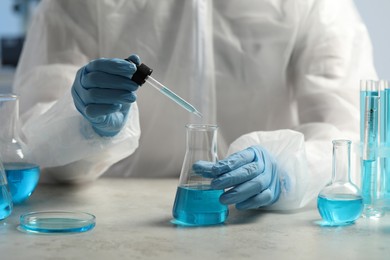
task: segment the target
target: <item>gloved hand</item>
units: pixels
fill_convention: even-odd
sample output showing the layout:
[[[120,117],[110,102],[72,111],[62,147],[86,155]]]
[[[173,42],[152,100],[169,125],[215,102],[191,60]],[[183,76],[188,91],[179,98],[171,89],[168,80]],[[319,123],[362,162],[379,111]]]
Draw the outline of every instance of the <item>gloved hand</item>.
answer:
[[[71,92],[73,97],[74,103],[78,111],[91,123],[93,128],[96,133],[102,136],[113,136],[120,132],[127,120],[131,103],[135,102],[136,98],[135,90],[140,86],[131,79],[137,69],[135,64],[140,65],[140,58],[136,55],[131,55],[129,58],[134,64],[123,59],[109,59],[103,58],[91,61],[86,65],[78,70],[76,77],[73,84]]]
[[[197,173],[209,178],[214,178],[211,182],[211,189],[230,189],[222,194],[219,201],[224,204],[236,204],[236,209],[252,209],[273,204],[279,198],[280,192],[280,186],[278,168],[274,160],[265,149],[259,146],[253,146],[231,155],[223,160],[214,163],[203,161],[196,162],[193,166],[193,170]]]

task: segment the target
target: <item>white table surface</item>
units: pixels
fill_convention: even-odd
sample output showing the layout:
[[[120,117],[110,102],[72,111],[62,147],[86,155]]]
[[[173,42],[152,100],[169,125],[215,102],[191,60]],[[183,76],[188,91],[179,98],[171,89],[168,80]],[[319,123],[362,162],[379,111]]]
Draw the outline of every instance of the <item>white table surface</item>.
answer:
[[[178,181],[174,179],[114,179],[102,178],[91,184],[76,186],[59,186],[39,185],[29,200],[22,205],[17,205],[10,217],[0,223],[0,259],[38,259],[42,260],[85,259],[203,259],[338,259],[390,259],[390,213],[379,220],[360,219],[353,225],[342,227],[321,227],[318,223],[320,217],[314,205],[294,213],[286,213],[251,211],[238,211],[231,207],[228,220],[224,225],[190,228],[178,227],[170,223],[172,208]],[[93,230],[78,234],[66,234],[44,235],[24,233],[18,230],[19,216],[24,213],[42,210],[72,210],[89,212],[95,215],[97,219],[96,226]]]

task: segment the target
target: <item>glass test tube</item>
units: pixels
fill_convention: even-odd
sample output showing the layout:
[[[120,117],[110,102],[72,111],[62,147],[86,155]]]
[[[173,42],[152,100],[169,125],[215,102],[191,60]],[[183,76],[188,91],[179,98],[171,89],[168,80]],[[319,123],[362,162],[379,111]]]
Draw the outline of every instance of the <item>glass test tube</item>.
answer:
[[[362,143],[364,139],[364,126],[365,106],[365,100],[366,96],[379,96],[379,93],[378,86],[374,80],[361,80],[360,83],[360,134],[360,139]]]
[[[363,216],[368,218],[377,217],[381,217],[383,214],[382,209],[377,204],[378,194],[378,176],[379,156],[378,152],[379,144],[379,96],[370,96],[368,95],[365,97],[364,129],[362,161],[362,192],[364,207]]]
[[[377,83],[379,84],[380,94],[381,99],[380,100],[380,126],[381,130],[380,141],[381,154],[380,169],[381,185],[380,189],[382,200],[383,198],[385,202],[390,200],[390,109],[390,89],[387,80],[381,80]]]

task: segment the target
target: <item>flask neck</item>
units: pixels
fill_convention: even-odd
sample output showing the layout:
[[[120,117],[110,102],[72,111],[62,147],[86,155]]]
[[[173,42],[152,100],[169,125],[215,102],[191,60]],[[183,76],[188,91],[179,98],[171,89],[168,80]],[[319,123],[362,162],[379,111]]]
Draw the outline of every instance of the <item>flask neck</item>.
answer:
[[[186,142],[187,143],[186,148],[187,153],[202,153],[204,158],[198,158],[200,159],[212,161],[216,161],[217,153],[217,133],[216,129],[208,130],[191,129],[187,129]]]
[[[347,140],[337,140],[333,142],[333,166],[332,179],[332,183],[339,182],[350,182],[350,148],[351,142]]]
[[[210,187],[210,183],[211,179],[203,177],[201,174],[198,174],[193,171],[193,164],[199,161],[204,161],[215,162],[218,160],[217,155],[217,126],[213,125],[199,125],[193,124],[187,125],[186,140],[186,152],[180,176],[180,186],[190,186],[199,188]]]

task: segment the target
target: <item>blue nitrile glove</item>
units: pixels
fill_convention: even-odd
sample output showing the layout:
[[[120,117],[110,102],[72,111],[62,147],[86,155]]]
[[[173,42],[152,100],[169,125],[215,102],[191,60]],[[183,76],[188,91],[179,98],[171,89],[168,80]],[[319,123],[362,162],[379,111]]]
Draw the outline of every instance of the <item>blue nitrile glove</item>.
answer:
[[[214,163],[203,161],[196,162],[193,166],[193,170],[197,173],[209,178],[214,178],[211,183],[211,188],[216,189],[230,189],[222,194],[219,201],[224,204],[236,204],[236,209],[252,209],[270,205],[279,199],[280,191],[280,186],[278,168],[274,160],[265,149],[259,146],[253,146],[233,154],[223,160]]]
[[[109,59],[103,58],[94,60],[78,70],[76,77],[73,84],[71,92],[73,97],[74,103],[78,111],[91,123],[93,128],[96,133],[102,136],[113,136],[120,132],[127,120],[131,103],[135,102],[136,98],[135,90],[140,86],[131,79],[137,69],[135,64],[140,65],[140,58],[136,55],[131,55],[129,58],[134,64],[123,59]]]

